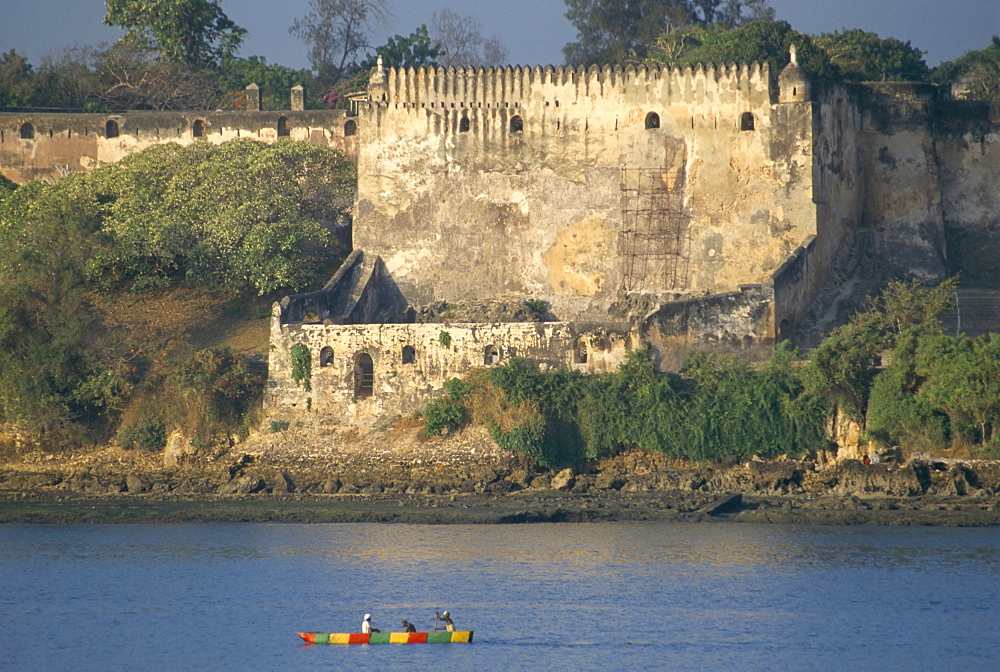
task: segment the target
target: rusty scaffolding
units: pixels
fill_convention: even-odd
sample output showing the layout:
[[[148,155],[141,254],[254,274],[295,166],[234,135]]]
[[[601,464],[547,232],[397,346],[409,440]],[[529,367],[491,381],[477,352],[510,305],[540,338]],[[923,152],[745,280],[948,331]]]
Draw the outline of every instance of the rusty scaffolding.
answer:
[[[642,290],[662,291],[686,289],[690,252],[690,214],[684,209],[684,172],[642,168],[621,168],[621,202],[623,227],[620,233],[620,248],[622,264],[622,291]]]

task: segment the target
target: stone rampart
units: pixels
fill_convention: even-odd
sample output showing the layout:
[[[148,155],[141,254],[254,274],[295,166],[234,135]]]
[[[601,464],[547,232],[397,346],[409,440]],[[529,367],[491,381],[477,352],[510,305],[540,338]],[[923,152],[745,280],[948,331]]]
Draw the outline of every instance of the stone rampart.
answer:
[[[74,172],[87,170],[98,163],[111,163],[153,145],[174,142],[184,145],[200,141],[218,144],[236,138],[251,138],[266,142],[274,142],[285,138],[339,149],[354,161],[357,155],[357,118],[347,117],[343,110],[318,111],[189,111],[183,112],[133,111],[117,114],[57,113],[22,113],[0,112],[0,173],[19,184],[36,179],[51,181]]]

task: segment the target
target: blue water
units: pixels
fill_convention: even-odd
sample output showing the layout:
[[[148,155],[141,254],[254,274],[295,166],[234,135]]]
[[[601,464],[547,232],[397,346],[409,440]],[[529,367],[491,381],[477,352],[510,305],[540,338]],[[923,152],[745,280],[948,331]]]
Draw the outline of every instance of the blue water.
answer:
[[[488,526],[427,526],[363,524],[305,525],[243,524],[111,525],[107,526],[0,525],[0,670],[334,670],[339,669],[572,670],[1000,670],[1000,529],[767,526],[736,524],[551,524]],[[433,611],[450,609],[459,628],[477,631],[472,645],[362,646],[307,646],[294,633],[299,630],[356,631],[368,610],[376,626],[389,631],[406,617],[423,629],[433,626]]]

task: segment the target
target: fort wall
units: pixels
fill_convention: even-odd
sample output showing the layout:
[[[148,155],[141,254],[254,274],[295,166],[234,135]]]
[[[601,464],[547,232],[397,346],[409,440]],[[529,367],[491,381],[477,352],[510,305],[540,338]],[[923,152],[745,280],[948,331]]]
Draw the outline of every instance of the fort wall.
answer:
[[[98,163],[113,163],[124,157],[153,145],[174,142],[184,145],[201,141],[217,144],[240,137],[270,142],[285,138],[339,149],[355,161],[357,154],[356,120],[349,118],[343,110],[315,111],[250,112],[244,111],[184,112],[135,111],[119,114],[53,113],[0,113],[0,173],[18,184],[37,179],[51,181],[74,172],[87,170]]]
[[[762,282],[816,229],[811,180],[812,122],[809,103],[788,106],[774,102],[776,93],[766,66],[726,68],[636,69],[521,68],[501,70],[390,70],[370,87],[371,102],[360,109],[359,193],[354,232],[354,246],[380,255],[406,298],[416,305],[442,299],[476,299],[485,291],[494,296],[536,298],[548,301],[556,315],[598,319],[621,290],[714,292],[731,291],[748,282]],[[627,191],[638,192],[634,210],[639,219],[658,209],[675,241],[668,255],[646,254],[628,242],[629,231],[651,225],[646,221],[628,221]],[[645,192],[630,182],[644,170]]]

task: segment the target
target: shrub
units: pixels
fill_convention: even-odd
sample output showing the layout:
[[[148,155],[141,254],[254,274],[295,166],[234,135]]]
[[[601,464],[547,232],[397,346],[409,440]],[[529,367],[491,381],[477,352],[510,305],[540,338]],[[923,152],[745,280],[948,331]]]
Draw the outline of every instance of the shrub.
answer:
[[[288,421],[270,421],[270,433],[277,433],[282,432],[288,429],[290,425]]]
[[[120,430],[118,436],[118,441],[121,446],[127,449],[137,449],[148,452],[156,452],[162,450],[166,444],[166,433],[164,424],[160,419],[147,418],[136,423],[123,426]]]

